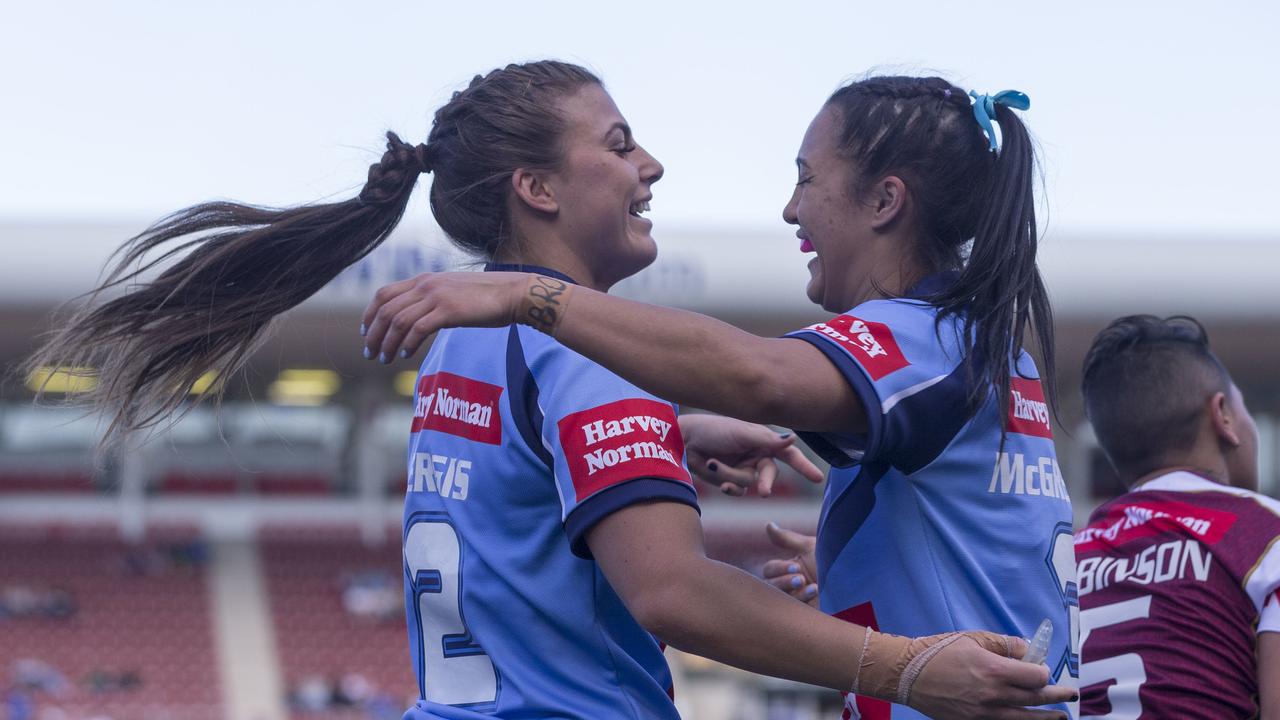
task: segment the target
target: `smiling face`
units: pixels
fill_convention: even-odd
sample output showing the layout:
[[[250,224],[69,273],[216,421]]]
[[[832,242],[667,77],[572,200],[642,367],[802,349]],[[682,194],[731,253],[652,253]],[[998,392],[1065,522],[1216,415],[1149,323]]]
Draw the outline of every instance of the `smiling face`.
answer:
[[[796,225],[801,252],[816,254],[807,264],[811,275],[806,291],[810,300],[831,312],[843,312],[866,300],[879,295],[878,284],[884,286],[885,272],[901,267],[904,244],[884,232],[884,208],[877,205],[876,192],[867,193],[861,200],[855,194],[857,176],[852,162],[839,153],[840,114],[828,103],[818,114],[807,129],[797,157],[798,181],[782,216],[788,224]]]
[[[560,106],[566,126],[562,139],[563,156],[559,167],[546,178],[556,197],[555,233],[585,265],[597,289],[605,289],[651,264],[656,257],[657,247],[651,234],[652,222],[641,214],[649,209],[653,186],[663,175],[663,165],[635,142],[630,128],[607,92],[601,86],[592,84],[566,98]]]

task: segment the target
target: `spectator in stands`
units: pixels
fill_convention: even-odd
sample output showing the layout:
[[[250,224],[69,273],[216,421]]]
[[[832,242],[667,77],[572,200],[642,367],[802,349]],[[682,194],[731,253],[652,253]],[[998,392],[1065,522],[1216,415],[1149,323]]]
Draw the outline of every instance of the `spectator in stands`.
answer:
[[[289,704],[297,710],[306,711],[323,711],[329,709],[334,693],[334,689],[327,679],[317,675],[303,677],[289,693]]]
[[[380,621],[399,620],[403,618],[403,590],[397,579],[384,572],[378,571],[368,571],[353,574],[343,578],[342,604],[347,613],[357,618]]]

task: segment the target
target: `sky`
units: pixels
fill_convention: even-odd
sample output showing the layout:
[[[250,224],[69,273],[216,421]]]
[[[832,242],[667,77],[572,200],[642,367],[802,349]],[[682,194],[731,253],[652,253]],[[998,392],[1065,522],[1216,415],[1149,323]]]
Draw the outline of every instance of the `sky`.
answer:
[[[114,2],[9,3],[0,24],[0,221],[145,221],[186,205],[221,196],[271,205],[353,195],[382,149],[386,129],[424,139],[433,111],[474,75],[509,62],[552,57],[583,63],[600,74],[641,142],[666,165],[649,214],[660,227],[784,230],[779,215],[795,181],[794,158],[804,129],[830,92],[848,78],[872,72],[937,72],[969,89],[1025,91],[1033,103],[1023,117],[1041,144],[1048,230],[1138,236],[1223,236],[1280,240],[1278,189],[1280,93],[1279,2],[942,2],[579,2],[275,2],[266,0],[183,3],[125,0]],[[431,224],[426,204],[411,207],[412,222]]]

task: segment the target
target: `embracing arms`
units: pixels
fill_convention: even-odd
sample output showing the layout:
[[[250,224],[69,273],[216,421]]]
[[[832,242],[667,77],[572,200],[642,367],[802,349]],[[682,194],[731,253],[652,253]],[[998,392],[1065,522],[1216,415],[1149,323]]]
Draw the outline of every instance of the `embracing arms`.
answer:
[[[430,273],[381,288],[363,316],[368,354],[385,360],[413,355],[424,340],[442,328],[464,326],[502,326],[518,321],[540,326],[526,315],[529,309],[551,310],[556,316],[555,339],[659,398],[743,419],[814,431],[851,434],[867,431],[866,410],[849,384],[819,350],[802,341],[759,337],[700,314],[643,304],[545,278],[564,287],[550,299],[560,307],[547,306],[547,292],[531,281],[529,273]]]
[[[863,627],[838,620],[791,598],[738,569],[707,558],[703,552],[701,529],[696,512],[684,504],[656,502],[630,506],[605,517],[587,533],[586,541],[605,576],[641,625],[674,647],[755,672],[846,691],[858,684],[859,693],[896,702],[913,665],[920,672],[913,683],[907,679],[907,704],[935,718],[1061,718],[1059,711],[1029,710],[1022,706],[1065,701],[1076,692],[1070,687],[1047,686],[1048,668],[1010,659],[1026,652],[1023,640],[987,633],[970,633],[948,640],[943,635],[913,640],[868,631]]]

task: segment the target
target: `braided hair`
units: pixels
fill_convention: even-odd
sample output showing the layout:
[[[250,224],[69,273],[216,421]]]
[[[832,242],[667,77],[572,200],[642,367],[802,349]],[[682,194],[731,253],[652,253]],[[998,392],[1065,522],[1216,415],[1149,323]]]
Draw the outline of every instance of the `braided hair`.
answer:
[[[437,111],[426,144],[411,145],[389,131],[385,154],[369,168],[366,182],[354,199],[277,209],[232,202],[207,202],[165,217],[118,248],[108,261],[110,269],[97,287],[76,300],[70,315],[53,329],[21,370],[27,373],[46,366],[95,368],[99,381],[94,389],[72,398],[111,419],[102,448],[131,431],[153,427],[180,412],[191,388],[210,370],[220,379],[206,394],[217,401],[230,378],[267,336],[273,320],[307,299],[386,240],[402,218],[420,174],[435,173],[430,195],[433,214],[452,241],[465,251],[491,258],[509,235],[506,204],[510,176],[519,167],[550,168],[557,164],[563,123],[558,101],[599,79],[581,67],[553,60],[507,66],[475,78]],[[152,280],[142,278],[160,265],[164,267]]]
[[[1035,159],[1032,139],[1017,114],[1000,104],[995,109],[1001,137],[999,152],[992,152],[964,90],[939,77],[876,76],[842,86],[827,101],[840,115],[839,149],[855,168],[855,197],[886,175],[899,175],[911,196],[921,233],[912,252],[926,273],[956,272],[956,281],[925,299],[938,308],[938,326],[949,316],[959,317],[969,379],[971,411],[976,412],[995,389],[1000,408],[1009,406],[1013,354],[1023,349],[1026,329],[1033,329],[1041,357],[1051,406],[1057,407],[1052,312],[1044,284],[1036,264],[1037,236],[1033,190]],[[1000,413],[1003,428],[1008,414]]]

